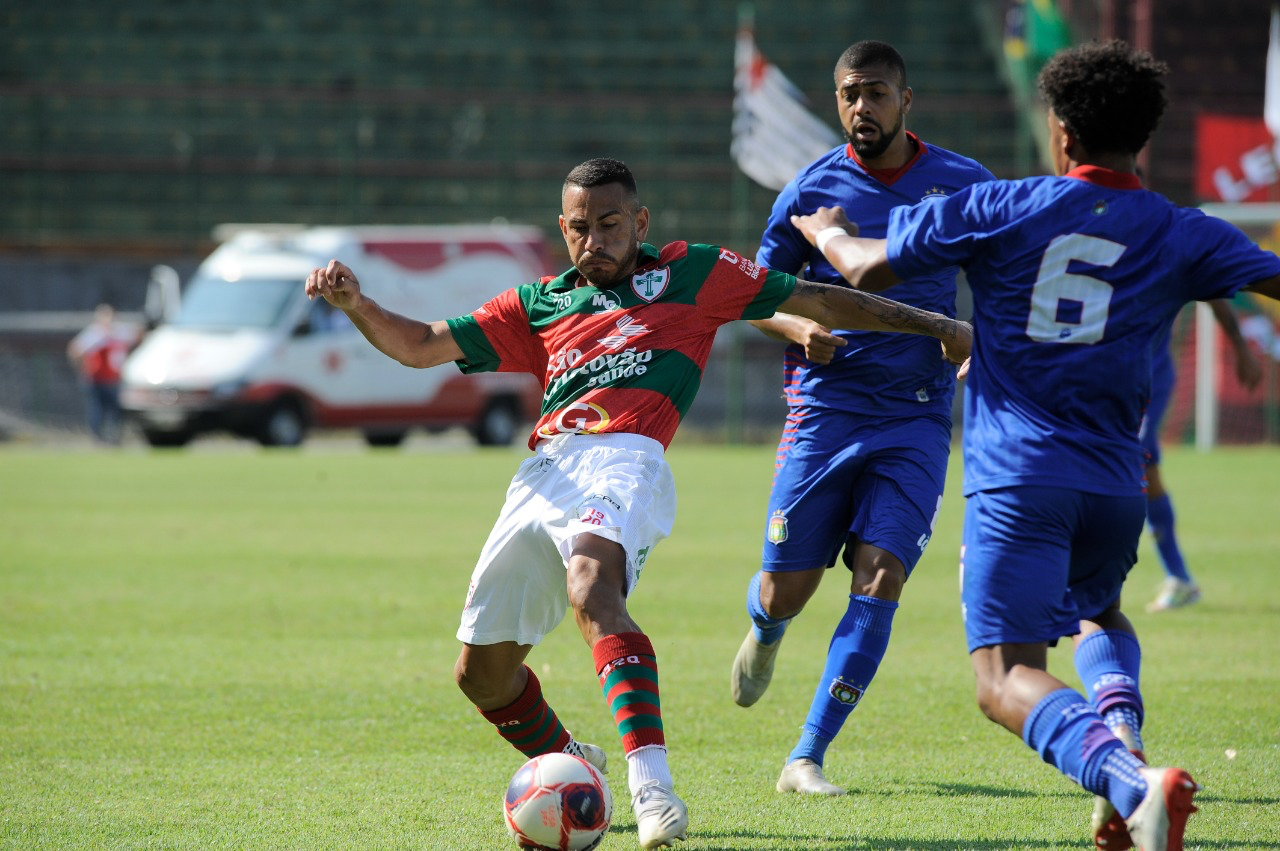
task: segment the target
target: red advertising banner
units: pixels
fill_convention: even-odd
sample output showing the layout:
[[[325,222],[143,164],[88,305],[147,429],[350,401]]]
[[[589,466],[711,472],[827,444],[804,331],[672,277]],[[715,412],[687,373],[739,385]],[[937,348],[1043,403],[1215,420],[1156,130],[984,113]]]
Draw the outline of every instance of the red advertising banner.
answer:
[[[1201,113],[1197,117],[1196,194],[1203,201],[1239,202],[1280,200],[1280,169],[1277,165],[1280,145],[1273,140],[1261,117]]]

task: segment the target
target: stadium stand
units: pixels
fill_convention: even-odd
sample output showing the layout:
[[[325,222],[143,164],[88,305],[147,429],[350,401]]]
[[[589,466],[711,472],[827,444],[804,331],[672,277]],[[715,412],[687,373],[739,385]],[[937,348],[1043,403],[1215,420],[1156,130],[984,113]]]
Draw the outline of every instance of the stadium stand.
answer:
[[[553,219],[559,181],[570,166],[593,155],[615,155],[635,167],[658,218],[658,239],[689,235],[751,249],[773,193],[755,185],[746,190],[748,212],[731,228],[737,172],[728,156],[737,2],[655,5],[640,12],[617,1],[594,4],[590,14],[567,2],[377,0],[353,6],[337,3],[99,3],[71,0],[56,5],[22,4],[4,13],[12,48],[0,64],[0,163],[19,201],[0,212],[0,235],[7,246],[136,240],[141,245],[199,246],[219,221],[451,222],[494,218],[547,225]],[[836,56],[852,40],[874,36],[896,43],[907,57],[918,97],[911,124],[925,139],[975,155],[999,173],[1010,174],[1013,108],[969,6],[942,0],[910,0],[897,4],[796,0],[754,4],[760,48],[813,99],[815,111],[833,123],[830,71]]]

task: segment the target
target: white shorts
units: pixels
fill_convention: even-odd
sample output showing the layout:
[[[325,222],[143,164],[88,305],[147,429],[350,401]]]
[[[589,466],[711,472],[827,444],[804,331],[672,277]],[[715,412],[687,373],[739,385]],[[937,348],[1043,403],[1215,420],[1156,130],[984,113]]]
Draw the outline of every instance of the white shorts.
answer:
[[[475,567],[457,636],[463,643],[483,645],[507,641],[534,646],[562,620],[567,610],[566,567],[579,535],[592,534],[620,544],[626,553],[626,592],[630,593],[655,545],[670,534],[677,508],[674,481],[660,442],[635,434],[563,435],[538,443],[535,454],[521,464],[508,489],[505,504]]]

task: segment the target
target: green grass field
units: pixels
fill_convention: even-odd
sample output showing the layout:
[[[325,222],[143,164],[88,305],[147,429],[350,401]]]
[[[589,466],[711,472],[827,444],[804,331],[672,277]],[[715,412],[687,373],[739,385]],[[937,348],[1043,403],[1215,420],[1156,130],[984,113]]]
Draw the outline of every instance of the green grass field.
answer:
[[[522,757],[501,742],[451,683],[457,621],[472,565],[521,454],[513,451],[355,451],[317,444],[297,453],[218,448],[169,453],[0,448],[0,848],[13,849],[512,849],[500,817],[500,796]],[[688,851],[768,849],[1087,849],[1090,797],[1045,765],[1017,738],[987,722],[976,708],[959,615],[956,571],[962,503],[954,475],[932,544],[907,587],[890,650],[874,685],[827,756],[828,776],[852,791],[846,798],[816,800],[777,795],[772,786],[804,715],[847,590],[846,574],[836,572],[788,634],[772,689],[751,711],[734,707],[728,695],[728,668],[746,627],[743,589],[758,560],[773,449],[676,445],[670,454],[681,494],[677,530],[649,562],[631,607],[659,650],[664,716],[677,788],[693,814]],[[1130,582],[1130,610],[1144,640],[1147,750],[1154,762],[1186,765],[1206,787],[1188,831],[1188,849],[1280,849],[1280,452],[1273,450],[1172,451],[1163,467],[1178,507],[1182,540],[1206,597],[1196,608],[1153,616],[1141,611],[1162,577],[1148,540]],[[575,735],[609,749],[618,801],[605,851],[637,848],[619,740],[596,686],[589,652],[569,622],[529,657],[555,707]],[[1077,683],[1066,647],[1051,654],[1055,674]]]

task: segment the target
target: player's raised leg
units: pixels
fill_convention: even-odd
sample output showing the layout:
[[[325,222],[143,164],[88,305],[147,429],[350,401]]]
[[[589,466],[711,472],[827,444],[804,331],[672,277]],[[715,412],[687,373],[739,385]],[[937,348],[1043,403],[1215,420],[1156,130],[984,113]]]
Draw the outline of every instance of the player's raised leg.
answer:
[[[576,741],[544,698],[539,680],[531,669],[522,663],[532,647],[509,641],[489,645],[465,645],[455,666],[455,680],[462,691],[504,740],[527,757],[556,752],[569,753],[586,759],[604,773],[607,761],[604,751],[597,746]]]
[[[1108,727],[1134,756],[1145,763],[1141,731],[1144,713],[1139,683],[1141,651],[1132,627],[1117,603],[1107,608],[1101,615],[1081,622],[1081,633],[1076,637],[1074,662],[1090,703],[1099,713]],[[1107,851],[1121,851],[1133,847],[1128,828],[1109,800],[1096,795],[1091,821],[1095,845]]]
[[[971,494],[966,507],[962,572],[966,631],[981,710],[991,719],[1022,738],[1042,759],[1095,795],[1105,798],[1122,818],[1140,824],[1152,843],[1163,829],[1160,849],[1179,848],[1191,798],[1179,783],[1153,791],[1146,766],[1112,730],[1090,700],[1047,672],[1047,638],[1074,635],[1081,630],[1081,611],[1101,611],[1098,620],[1116,629],[1099,631],[1094,623],[1084,641],[1080,667],[1087,683],[1099,682],[1093,697],[1129,729],[1141,726],[1141,700],[1137,690],[1137,641],[1117,627],[1127,624],[1116,608],[1123,579],[1134,562],[1144,514],[1142,497],[1107,497],[1051,487],[1021,486]],[[1028,581],[1027,571],[1034,571],[1035,582]]]
[[[750,707],[761,698],[771,683],[777,654],[787,626],[792,618],[801,611],[818,586],[825,572],[825,566],[806,570],[782,572],[757,571],[747,588],[747,612],[752,624],[734,660],[730,681],[732,698],[739,706]]]
[[[730,681],[732,698],[739,706],[750,707],[761,698],[771,683],[776,656],[789,621],[799,614],[820,585],[826,568],[835,564],[836,555],[844,545],[849,530],[851,483],[863,463],[849,439],[847,420],[842,412],[814,411],[802,407],[791,410],[778,447],[767,512],[761,556],[762,567],[748,583],[746,607],[751,626],[733,663]],[[840,441],[832,445],[831,434],[840,435]],[[803,518],[803,523],[792,523],[792,518]]]

